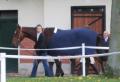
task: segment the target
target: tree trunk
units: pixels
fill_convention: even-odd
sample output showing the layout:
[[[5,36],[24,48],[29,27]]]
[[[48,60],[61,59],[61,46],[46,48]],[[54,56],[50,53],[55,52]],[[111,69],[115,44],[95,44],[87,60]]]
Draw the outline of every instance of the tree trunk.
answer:
[[[111,33],[110,48],[110,52],[119,51],[120,51],[120,0],[112,0],[112,10],[111,25]],[[113,70],[113,73],[116,75],[120,75],[120,53],[119,55],[115,55],[109,56],[109,58],[108,62],[110,66]]]

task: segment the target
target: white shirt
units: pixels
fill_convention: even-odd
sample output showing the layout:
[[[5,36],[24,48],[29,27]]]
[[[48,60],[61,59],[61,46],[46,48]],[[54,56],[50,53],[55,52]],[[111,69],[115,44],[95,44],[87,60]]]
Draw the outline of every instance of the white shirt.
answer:
[[[104,38],[105,42],[109,41],[108,40],[108,37]]]
[[[37,42],[39,38],[39,37],[41,33],[39,33],[41,32],[37,33]]]

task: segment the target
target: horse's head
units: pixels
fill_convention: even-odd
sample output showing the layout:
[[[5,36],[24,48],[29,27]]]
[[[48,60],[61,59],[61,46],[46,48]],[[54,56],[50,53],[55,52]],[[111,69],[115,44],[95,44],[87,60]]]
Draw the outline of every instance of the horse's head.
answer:
[[[22,28],[18,25],[14,33],[13,37],[12,42],[14,45],[15,46],[17,47],[24,38],[28,38],[36,42],[37,38],[37,32],[35,28],[31,27],[22,27]],[[47,44],[49,40],[52,36],[54,33],[53,34],[54,28],[42,28],[42,30],[44,34],[46,37],[46,39],[45,43]]]
[[[13,45],[17,47],[23,39],[24,37],[24,33],[23,35],[22,29],[18,24],[17,27],[14,33],[12,40]]]

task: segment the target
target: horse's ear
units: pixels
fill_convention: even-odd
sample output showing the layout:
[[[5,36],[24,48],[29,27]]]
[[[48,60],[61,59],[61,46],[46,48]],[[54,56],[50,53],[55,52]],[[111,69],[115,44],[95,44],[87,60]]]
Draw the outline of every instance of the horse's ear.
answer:
[[[17,25],[17,28],[20,29],[21,29],[21,27],[18,23]]]
[[[44,30],[47,28],[42,28],[43,33],[44,31]]]
[[[18,27],[21,25],[17,24],[17,28]]]

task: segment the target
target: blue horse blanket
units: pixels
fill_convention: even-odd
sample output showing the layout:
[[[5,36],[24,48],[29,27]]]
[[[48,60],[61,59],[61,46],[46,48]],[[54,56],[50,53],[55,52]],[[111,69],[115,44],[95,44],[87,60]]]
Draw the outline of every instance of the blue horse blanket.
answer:
[[[57,48],[68,47],[81,46],[82,43],[85,43],[86,46],[96,46],[97,33],[94,31],[90,29],[86,28],[79,28],[81,29],[77,29],[67,30],[59,31],[52,36],[48,44],[48,48]],[[48,54],[53,55],[51,56],[56,56],[61,55],[59,56],[64,55],[78,55],[82,54],[82,50],[80,47],[80,49],[64,50],[60,50],[48,51]],[[93,54],[95,53],[95,49],[85,49],[86,53],[85,52],[86,56],[88,54]]]

